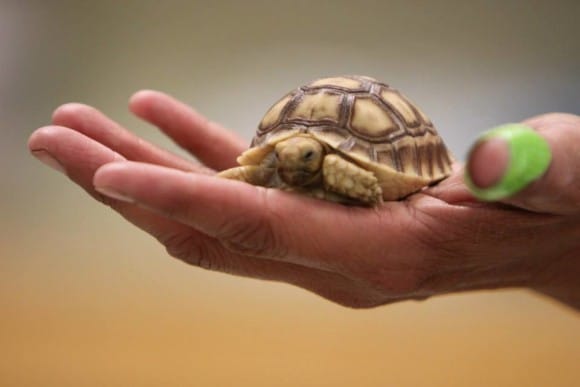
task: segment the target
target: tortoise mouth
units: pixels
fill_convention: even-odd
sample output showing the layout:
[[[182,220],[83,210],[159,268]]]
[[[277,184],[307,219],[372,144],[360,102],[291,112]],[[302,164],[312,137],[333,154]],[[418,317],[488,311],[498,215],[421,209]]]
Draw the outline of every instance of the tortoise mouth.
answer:
[[[288,170],[290,169],[279,168],[278,173],[281,179],[287,184],[291,186],[301,187],[309,185],[315,182],[319,176],[319,171],[314,172],[302,169],[296,169]]]

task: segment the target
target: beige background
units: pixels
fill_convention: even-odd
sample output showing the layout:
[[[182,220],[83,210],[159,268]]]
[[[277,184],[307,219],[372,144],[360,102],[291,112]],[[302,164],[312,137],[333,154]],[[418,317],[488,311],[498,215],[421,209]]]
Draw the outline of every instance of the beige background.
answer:
[[[541,2],[359,1],[213,1],[0,1],[0,216],[0,385],[5,386],[495,386],[578,386],[580,382],[580,315],[527,291],[496,291],[441,297],[420,303],[408,302],[367,311],[355,311],[335,306],[304,291],[285,285],[232,277],[192,268],[169,258],[154,241],[90,199],[64,177],[44,167],[26,153],[25,142],[32,130],[49,122],[51,110],[63,102],[78,101],[95,105],[144,137],[175,150],[155,129],[130,116],[125,105],[130,94],[143,87],[166,90],[248,138],[267,107],[286,91],[318,76],[349,73],[373,75],[403,90],[432,117],[454,152],[462,158],[475,135],[490,126],[553,110],[580,113],[580,1]]]

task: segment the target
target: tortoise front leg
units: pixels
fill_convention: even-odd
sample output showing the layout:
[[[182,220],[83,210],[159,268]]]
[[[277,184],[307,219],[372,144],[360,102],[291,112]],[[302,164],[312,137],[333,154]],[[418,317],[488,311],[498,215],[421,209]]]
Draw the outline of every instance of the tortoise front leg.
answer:
[[[241,181],[254,185],[269,187],[273,185],[272,181],[275,177],[275,168],[268,168],[258,165],[248,165],[246,166],[241,166],[228,169],[217,174],[218,177]]]
[[[329,191],[337,193],[368,205],[376,205],[382,203],[382,190],[375,175],[371,172],[366,170],[334,153],[326,156],[323,162],[323,176],[325,188]]]

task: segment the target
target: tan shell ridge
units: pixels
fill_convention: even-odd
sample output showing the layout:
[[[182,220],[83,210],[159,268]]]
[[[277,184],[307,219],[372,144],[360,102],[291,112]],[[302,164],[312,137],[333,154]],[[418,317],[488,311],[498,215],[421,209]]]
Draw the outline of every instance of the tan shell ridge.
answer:
[[[310,134],[359,164],[378,173],[380,180],[398,175],[403,184],[421,186],[446,177],[451,171],[452,157],[432,123],[423,112],[397,90],[372,78],[361,76],[343,76],[317,80],[290,92],[273,105],[265,115],[252,142],[252,149],[246,152],[255,163],[267,151],[256,149],[270,146],[287,137],[298,134]]]

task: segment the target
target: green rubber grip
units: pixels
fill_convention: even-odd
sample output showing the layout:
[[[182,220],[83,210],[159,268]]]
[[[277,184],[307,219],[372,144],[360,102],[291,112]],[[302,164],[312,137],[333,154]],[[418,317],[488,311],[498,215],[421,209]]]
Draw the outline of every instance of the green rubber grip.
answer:
[[[471,192],[479,199],[485,201],[494,201],[503,199],[514,195],[539,178],[545,173],[550,164],[552,156],[550,148],[546,140],[535,131],[524,124],[505,124],[482,134],[472,149],[478,144],[492,138],[500,138],[508,143],[509,157],[507,170],[497,184],[488,188],[479,188],[473,182],[466,169],[464,179]]]

